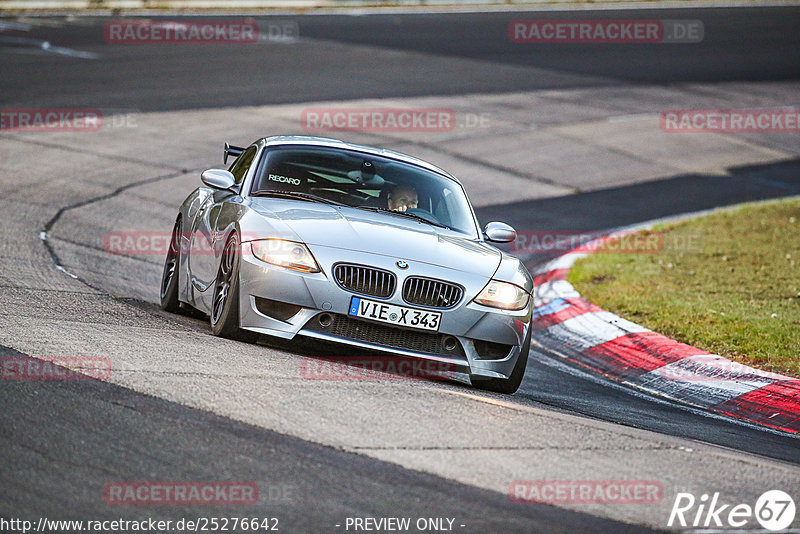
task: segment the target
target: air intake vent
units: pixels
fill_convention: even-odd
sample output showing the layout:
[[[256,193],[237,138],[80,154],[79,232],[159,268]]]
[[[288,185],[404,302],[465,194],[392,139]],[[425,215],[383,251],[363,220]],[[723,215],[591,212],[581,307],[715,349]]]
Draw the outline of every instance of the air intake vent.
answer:
[[[334,269],[334,275],[337,282],[343,289],[357,293],[382,298],[390,297],[394,293],[396,286],[396,276],[391,272],[371,267],[349,264],[338,264]]]
[[[429,355],[465,358],[464,350],[460,342],[452,336],[439,333],[433,333],[403,329],[390,326],[353,319],[347,316],[336,314],[329,314],[324,325],[316,318],[307,322],[304,329],[328,334],[337,338],[359,341],[379,346],[404,350]]]
[[[429,307],[445,309],[454,307],[461,299],[463,294],[463,290],[460,286],[444,281],[419,277],[410,277],[406,279],[403,288],[403,298],[407,303]]]

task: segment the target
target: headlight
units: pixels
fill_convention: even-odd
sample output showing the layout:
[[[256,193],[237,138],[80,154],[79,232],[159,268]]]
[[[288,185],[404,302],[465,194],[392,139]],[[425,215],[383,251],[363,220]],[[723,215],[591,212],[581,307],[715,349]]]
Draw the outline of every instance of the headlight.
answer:
[[[267,240],[260,240],[251,242],[253,255],[264,262],[295,270],[308,273],[313,273],[320,272],[320,268],[305,244],[276,239],[269,239]]]
[[[510,283],[492,280],[473,301],[483,305],[508,310],[519,310],[523,308],[527,305],[529,298],[529,294],[523,289]]]

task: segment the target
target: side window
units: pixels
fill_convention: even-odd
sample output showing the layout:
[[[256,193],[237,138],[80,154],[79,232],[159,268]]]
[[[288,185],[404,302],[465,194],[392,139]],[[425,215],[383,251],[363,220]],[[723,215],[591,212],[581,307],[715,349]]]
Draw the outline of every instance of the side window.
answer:
[[[247,149],[233,164],[229,170],[234,176],[236,184],[241,184],[255,156],[257,150],[254,146]]]

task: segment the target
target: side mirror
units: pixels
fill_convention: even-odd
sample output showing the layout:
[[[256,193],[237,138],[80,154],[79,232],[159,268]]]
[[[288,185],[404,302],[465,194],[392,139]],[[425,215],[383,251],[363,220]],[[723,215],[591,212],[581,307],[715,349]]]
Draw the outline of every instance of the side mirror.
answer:
[[[204,184],[212,188],[224,190],[229,189],[235,185],[235,179],[232,173],[226,170],[214,169],[208,169],[201,174],[201,179]]]
[[[505,223],[499,222],[489,222],[484,229],[484,235],[487,240],[492,242],[505,243],[511,242],[515,240],[517,236],[515,229]]]

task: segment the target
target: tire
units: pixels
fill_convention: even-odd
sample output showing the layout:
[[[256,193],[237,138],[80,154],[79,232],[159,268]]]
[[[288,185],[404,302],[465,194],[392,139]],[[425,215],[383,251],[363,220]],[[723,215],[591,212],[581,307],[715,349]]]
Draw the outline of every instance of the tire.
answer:
[[[214,284],[211,317],[211,323],[212,333],[217,336],[247,342],[254,342],[258,340],[259,334],[244,330],[239,327],[239,276],[240,254],[240,241],[237,233],[233,233],[226,242]]]
[[[512,394],[518,390],[524,376],[527,364],[531,341],[531,329],[529,324],[528,333],[522,347],[520,355],[509,378],[483,378],[471,377],[471,382],[473,386],[480,389],[499,393]]]
[[[178,297],[179,277],[180,255],[181,246],[180,239],[182,221],[178,218],[173,228],[162,275],[160,291],[160,305],[163,310],[173,313],[182,313],[181,304]]]

